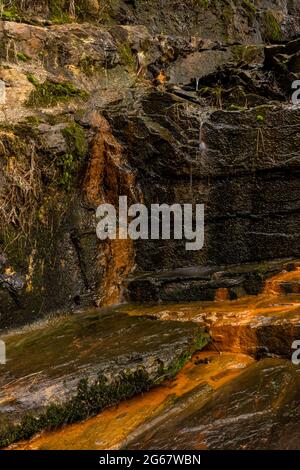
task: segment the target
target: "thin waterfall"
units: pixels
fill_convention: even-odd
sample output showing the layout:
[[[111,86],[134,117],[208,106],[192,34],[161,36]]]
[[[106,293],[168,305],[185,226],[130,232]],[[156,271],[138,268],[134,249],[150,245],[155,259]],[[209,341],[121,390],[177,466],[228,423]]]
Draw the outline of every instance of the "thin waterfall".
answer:
[[[196,149],[195,160],[194,159],[190,159],[190,193],[192,197],[193,195],[193,165],[195,161],[204,156],[207,150],[207,145],[205,141],[205,137],[204,126],[208,119],[210,115],[210,111],[208,110],[201,110],[197,113],[200,118],[199,136],[198,137]]]

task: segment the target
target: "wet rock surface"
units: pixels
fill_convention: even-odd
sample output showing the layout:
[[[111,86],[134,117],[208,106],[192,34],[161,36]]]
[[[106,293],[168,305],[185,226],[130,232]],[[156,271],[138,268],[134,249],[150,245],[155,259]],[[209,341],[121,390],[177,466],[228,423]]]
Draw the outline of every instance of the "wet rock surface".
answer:
[[[282,262],[282,258],[299,258],[299,136],[300,108],[291,104],[292,83],[300,78],[299,58],[300,10],[298,0],[212,0],[208,2],[167,0],[106,2],[103,7],[98,0],[72,2],[43,0],[3,0],[0,15],[0,85],[5,101],[0,107],[0,326],[2,330],[34,321],[52,312],[73,312],[79,308],[121,303],[129,276],[128,299],[140,302],[184,302],[152,306],[126,305],[109,312],[92,312],[56,320],[48,326],[5,336],[9,361],[0,379],[0,432],[3,445],[49,428],[84,419],[175,374],[195,347],[200,348],[207,342],[200,330],[204,326],[213,336],[212,350],[232,352],[236,357],[222,356],[209,368],[209,357],[198,358],[200,371],[184,381],[181,399],[177,383],[176,406],[168,408],[170,389],[153,399],[162,413],[151,422],[153,407],[141,404],[141,422],[126,414],[122,424],[135,432],[137,424],[145,426],[130,437],[133,445],[156,445],[203,448],[299,448],[299,435],[294,424],[298,417],[299,373],[289,363],[276,360],[260,362],[239,379],[224,385],[233,368],[250,364],[251,359],[239,358],[242,351],[258,359],[271,356],[289,357],[292,342],[299,337],[299,275],[294,262]],[[184,240],[100,242],[96,237],[95,209],[103,202],[117,205],[119,195],[127,195],[129,203],[205,204],[205,245],[202,251],[187,252]],[[115,434],[114,446],[130,446],[127,433]],[[253,298],[243,296],[259,293],[267,277],[284,271],[266,284],[264,292]],[[156,427],[166,429],[167,440],[156,441]],[[214,381],[223,388],[214,393]],[[221,366],[224,371],[211,376]]]
[[[219,388],[232,379],[242,373],[245,368],[253,363],[253,359],[245,355],[231,354],[222,354],[202,352],[194,354],[192,358],[172,381],[168,381],[141,396],[136,397],[121,404],[117,407],[111,408],[105,411],[100,415],[81,424],[67,427],[59,432],[49,433],[34,438],[28,442],[22,442],[11,448],[16,449],[46,450],[55,449],[85,449],[89,450],[110,449],[120,449],[136,432],[140,435],[141,427],[147,428],[149,421],[151,426],[152,420],[159,424],[167,414],[176,413],[181,409],[183,404],[198,397],[204,399],[211,395],[214,390]]]
[[[171,270],[250,263],[299,255],[299,110],[289,104],[292,82],[298,77],[299,33],[299,9],[296,1],[232,2],[202,2],[152,1],[131,3],[120,1],[102,8],[85,3],[73,13],[65,1],[56,10],[48,0],[28,2],[4,3],[0,26],[1,52],[0,78],[5,85],[6,103],[0,105],[1,172],[0,203],[4,222],[0,235],[0,251],[6,253],[13,270],[26,280],[22,289],[13,300],[7,290],[0,286],[0,328],[25,324],[50,312],[70,311],[92,305],[101,306],[122,301],[125,281],[131,272]],[[206,209],[205,248],[197,252],[186,252],[184,241],[138,241],[131,244],[98,242],[95,231],[95,209],[102,202],[116,203],[118,195],[127,195],[130,203],[204,203]],[[161,296],[166,300],[213,298],[215,285],[203,287],[200,280],[185,279],[177,294],[177,283]],[[222,287],[240,291],[240,277],[225,282]],[[141,72],[137,77],[138,57],[144,57]],[[14,204],[23,209],[14,213]]]
[[[5,341],[7,352],[7,365],[1,365],[0,391],[0,436],[2,445],[32,434],[43,429],[50,429],[69,422],[81,420],[109,405],[148,389],[165,379],[175,374],[180,369],[192,352],[203,347],[210,338],[194,323],[162,322],[148,318],[134,318],[122,313],[108,312],[79,314],[74,317],[54,320],[50,325],[41,326],[1,338]]]
[[[186,104],[174,94],[156,93],[144,100],[143,109],[147,114],[144,118],[141,109],[135,118],[110,114],[112,127],[122,129],[116,133],[121,142],[129,142],[133,137],[133,144],[127,144],[126,153],[131,166],[137,168],[145,202],[149,206],[155,201],[168,204],[179,203],[203,203],[205,207],[205,244],[203,250],[186,253],[185,240],[137,241],[136,246],[137,270],[142,271],[168,270],[189,266],[236,264],[272,259],[275,251],[277,257],[297,256],[299,251],[298,223],[299,219],[298,195],[299,159],[295,134],[299,121],[298,110],[279,107],[248,110],[243,112],[229,111],[214,111],[206,122],[201,109],[191,103]],[[203,138],[208,150],[201,152],[199,132],[203,123]],[[263,126],[258,121],[258,116],[263,116]],[[286,140],[283,134],[286,129],[289,135]],[[145,147],[144,141],[152,142]]]
[[[295,262],[288,265],[291,270],[286,270],[268,279],[261,293],[255,296],[243,296],[237,300],[230,300],[230,289],[221,287],[215,291],[215,301],[203,302],[161,304],[149,306],[141,305],[132,305],[126,306],[126,311],[132,315],[147,314],[163,320],[192,321],[199,323],[210,331],[212,339],[211,349],[219,351],[242,352],[258,358],[267,357],[283,357],[287,358],[291,356],[291,344],[300,337],[299,310],[300,306],[299,289],[300,271]]]
[[[284,271],[295,271],[299,263],[291,259],[289,260],[279,260],[260,263],[226,266],[206,266],[176,269],[171,271],[164,271],[152,273],[147,273],[130,276],[127,283],[126,294],[128,300],[135,302],[176,302],[202,300],[214,300],[218,298],[218,293],[221,289],[226,291],[226,298],[232,300],[248,295],[256,295],[262,291],[266,280],[271,277]],[[293,279],[294,274],[289,275],[284,289],[286,293],[293,290],[297,293],[297,273],[295,273],[295,279]],[[285,283],[284,278],[279,277],[279,282]]]
[[[300,369],[289,361],[267,359],[253,365],[242,374],[220,389],[214,392],[204,404],[197,397],[181,410],[161,421],[161,424],[154,423],[152,428],[150,423],[146,431],[129,442],[126,448],[131,449],[204,449],[252,449],[256,450],[265,449],[300,450],[300,438],[298,426],[300,407],[299,391],[300,387]]]

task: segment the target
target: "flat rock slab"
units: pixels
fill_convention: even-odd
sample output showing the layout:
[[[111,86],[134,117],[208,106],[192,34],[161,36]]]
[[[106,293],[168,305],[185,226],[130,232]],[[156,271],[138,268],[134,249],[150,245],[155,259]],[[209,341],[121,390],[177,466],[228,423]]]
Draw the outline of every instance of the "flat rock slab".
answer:
[[[165,414],[177,413],[183,402],[186,403],[188,399],[194,399],[194,389],[204,398],[223,385],[244,371],[244,370],[255,361],[249,356],[238,354],[220,354],[202,351],[193,355],[193,357],[173,379],[165,382],[161,385],[140,396],[135,397],[122,403],[116,407],[111,407],[99,415],[81,423],[68,426],[54,433],[43,433],[30,440],[12,445],[10,449],[27,450],[114,450],[124,447],[127,441],[131,441],[136,434],[140,434],[143,429],[147,429],[149,420],[153,425],[153,418],[158,424],[165,418]]]
[[[187,449],[191,450],[206,449],[232,449],[236,450],[251,449],[256,450],[265,449],[300,450],[300,432],[299,428],[300,410],[300,367],[292,365],[290,361],[275,359],[266,359],[251,366],[239,376],[217,390],[205,401],[201,394],[193,400],[188,400],[176,414],[166,415],[164,420],[159,424],[154,422],[152,427],[150,422],[147,430],[127,444],[128,449]]]
[[[50,429],[71,422],[79,421],[102,410],[105,406],[116,403],[149,388],[176,373],[195,350],[199,350],[208,342],[209,338],[198,325],[191,322],[184,323],[171,321],[164,322],[146,317],[133,317],[111,310],[84,313],[54,320],[49,323],[2,337],[7,349],[7,365],[1,365],[0,387],[0,441],[2,446],[19,439],[28,437],[45,428]],[[28,418],[29,412],[34,418]]]
[[[211,349],[224,352],[243,353],[259,358],[272,356],[287,358],[291,357],[291,346],[294,341],[300,338],[300,294],[279,295],[263,294],[256,297],[247,297],[234,301],[198,302],[175,304],[165,304],[148,306],[138,305],[128,305],[120,308],[133,315],[147,315],[167,321],[174,320],[185,322],[193,321],[208,329],[212,337]]]
[[[129,280],[127,288],[127,293],[128,299],[134,302],[144,303],[151,302],[171,302],[212,301],[216,299],[220,290],[227,290],[227,295],[231,300],[239,298],[246,295],[256,295],[261,291],[264,286],[266,279],[282,272],[294,272],[300,264],[299,260],[285,259],[259,263],[246,263],[242,265],[212,266],[200,266],[175,269],[171,271],[162,271],[150,273],[142,273],[132,276]],[[291,287],[284,290],[288,292],[298,292],[295,286],[291,291]]]

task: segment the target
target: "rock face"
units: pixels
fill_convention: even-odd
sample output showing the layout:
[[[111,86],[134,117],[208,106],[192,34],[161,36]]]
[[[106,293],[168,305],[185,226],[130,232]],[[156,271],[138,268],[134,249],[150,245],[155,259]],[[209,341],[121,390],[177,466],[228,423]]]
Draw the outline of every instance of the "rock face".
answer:
[[[129,132],[133,143],[127,145],[128,161],[140,174],[139,179],[147,206],[157,201],[161,203],[204,203],[206,208],[205,246],[203,250],[186,253],[185,241],[138,242],[136,259],[139,270],[144,271],[208,264],[233,264],[270,259],[276,251],[276,257],[298,256],[300,243],[298,230],[299,218],[299,159],[295,131],[299,125],[299,113],[297,109],[269,107],[241,112],[215,111],[210,117],[209,121],[204,123],[203,130],[207,150],[204,154],[199,151],[199,133],[203,119],[199,106],[185,103],[170,94],[160,93],[147,97],[136,117],[118,116],[111,126],[117,130],[118,137],[122,142],[129,141]],[[257,121],[260,111],[264,114],[264,124],[260,125]],[[283,137],[286,129],[290,136]]]
[[[13,276],[19,287],[12,293],[5,278],[1,277],[0,294],[0,328],[24,324],[48,313],[93,305],[101,306],[123,302],[126,281],[130,274],[189,268],[202,271],[203,267],[234,265],[299,256],[299,108],[289,105],[292,82],[299,78],[299,8],[296,1],[233,1],[187,2],[169,1],[113,2],[102,9],[99,2],[75,2],[75,12],[69,2],[35,1],[3,2],[0,29],[0,77],[6,87],[6,103],[0,105],[0,209],[1,213],[0,250],[8,259],[5,276]],[[206,207],[205,244],[203,251],[186,252],[184,240],[99,242],[96,237],[95,209],[101,202],[116,203],[119,195],[127,195],[130,203],[204,203]],[[198,288],[189,278],[174,300],[192,300]],[[141,73],[137,78],[136,63],[139,52],[145,58]]]
[[[209,336],[200,327],[193,323],[163,322],[145,317],[134,318],[122,313],[109,311],[107,312],[86,313],[54,321],[52,325],[37,326],[35,330],[23,331],[2,338],[6,345],[7,365],[1,365],[0,394],[0,443],[1,447],[20,439],[26,438],[43,429],[54,429],[64,424],[80,421],[99,412],[106,407],[148,389],[169,377],[174,376],[194,351],[202,349],[209,340]]]
[[[257,295],[262,291],[266,280],[270,282],[276,274],[283,273],[278,282],[278,293],[281,285],[284,293],[298,293],[298,274],[297,269],[298,261],[288,260],[278,260],[261,263],[245,263],[241,265],[207,266],[174,269],[170,271],[160,271],[138,275],[133,275],[129,277],[127,285],[127,298],[134,302],[177,302],[202,300],[206,301],[221,300],[219,296],[223,291],[223,300],[234,300],[247,295]]]
[[[262,293],[258,295],[245,296],[245,291],[241,290],[242,298],[235,300],[230,300],[232,293],[236,292],[237,286],[224,287],[224,282],[232,280],[223,277],[221,273],[207,281],[202,271],[202,280],[195,281],[191,276],[184,284],[180,277],[169,280],[164,276],[156,279],[156,286],[153,282],[148,285],[146,275],[142,284],[143,278],[139,280],[140,292],[146,290],[153,294],[155,288],[162,293],[177,294],[178,298],[183,296],[185,286],[200,297],[209,296],[213,290],[215,296],[213,301],[165,303],[152,304],[148,306],[136,304],[119,307],[120,311],[125,311],[133,315],[150,315],[162,320],[193,321],[201,325],[209,331],[212,337],[212,342],[209,348],[214,351],[237,353],[244,353],[256,358],[272,357],[291,358],[291,345],[300,337],[300,299],[299,295],[300,273],[299,265],[297,269],[283,272],[268,279]],[[244,272],[239,272],[240,276],[246,276],[245,283],[250,288],[257,288],[258,279],[253,276],[255,272],[249,272],[249,265],[243,266]],[[268,269],[276,269],[276,264],[271,264]],[[211,282],[215,282],[214,291]],[[263,274],[259,281],[263,282]],[[190,289],[192,284],[194,290]]]
[[[137,437],[127,445],[127,449],[189,449],[194,450],[208,449],[221,450],[230,449],[241,450],[250,449],[255,450],[266,449],[299,450],[300,438],[298,424],[300,409],[299,393],[300,385],[300,368],[286,361],[267,359],[249,367],[245,372],[228,384],[213,393],[205,403],[197,398],[182,410],[179,410],[175,416],[165,417],[160,424],[156,423],[153,428],[148,423],[148,430]]]
[[[67,427],[55,433],[45,433],[26,442],[21,442],[11,447],[12,449],[25,450],[49,450],[53,449],[60,450],[69,449],[76,450],[97,450],[120,449],[126,445],[127,439],[131,440],[135,433],[141,434],[141,428],[147,428],[149,421],[151,427],[154,419],[159,424],[169,412],[176,414],[183,404],[195,399],[195,395],[204,400],[217,389],[243,372],[245,368],[253,363],[253,359],[245,355],[225,354],[220,355],[216,353],[206,352],[196,353],[192,358],[172,381],[166,382],[146,393],[120,404],[117,408],[113,408],[106,410],[98,416],[83,423]]]

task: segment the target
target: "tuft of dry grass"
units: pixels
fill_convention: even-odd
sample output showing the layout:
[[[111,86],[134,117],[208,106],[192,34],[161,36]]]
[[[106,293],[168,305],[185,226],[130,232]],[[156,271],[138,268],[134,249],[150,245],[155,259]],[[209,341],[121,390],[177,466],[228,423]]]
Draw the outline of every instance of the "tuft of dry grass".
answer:
[[[12,244],[21,237],[29,237],[35,221],[38,205],[42,190],[41,185],[41,174],[36,153],[35,144],[33,140],[26,142],[26,150],[24,145],[11,131],[0,131],[0,159],[1,173],[0,196],[0,207],[1,229],[5,243]],[[11,228],[13,227],[16,233],[14,238],[11,238]]]

